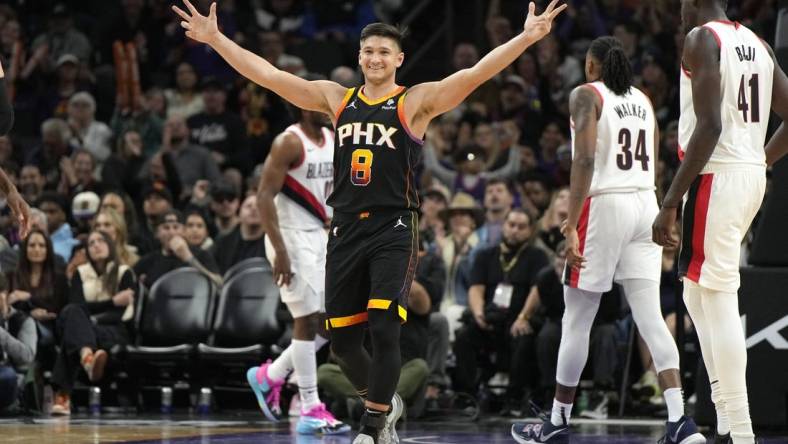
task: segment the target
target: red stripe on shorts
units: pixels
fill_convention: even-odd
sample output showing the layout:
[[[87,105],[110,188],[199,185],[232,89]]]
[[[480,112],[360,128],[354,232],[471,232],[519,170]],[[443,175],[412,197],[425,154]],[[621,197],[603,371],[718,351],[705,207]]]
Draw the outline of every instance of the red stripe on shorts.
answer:
[[[585,247],[586,241],[589,218],[591,198],[590,197],[585,200],[579,220],[577,229],[579,240],[579,252],[583,256]],[[577,288],[581,270],[577,268],[572,268],[570,274],[570,279],[569,286],[573,288]]]
[[[694,222],[692,232],[692,255],[686,277],[695,282],[699,280],[702,266],[705,260],[705,255],[704,251],[706,223],[713,177],[713,174],[706,174],[701,176],[701,180],[698,188],[695,205]]]

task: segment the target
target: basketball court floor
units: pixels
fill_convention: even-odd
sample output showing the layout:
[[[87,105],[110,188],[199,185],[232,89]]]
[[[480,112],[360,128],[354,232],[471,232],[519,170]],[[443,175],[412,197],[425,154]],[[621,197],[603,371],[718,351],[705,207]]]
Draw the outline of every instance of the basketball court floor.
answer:
[[[241,443],[351,444],[351,435],[325,437],[301,436],[294,433],[294,423],[283,422],[275,424],[261,420],[257,414],[245,413],[236,415],[192,416],[174,416],[164,420],[160,415],[145,417],[103,415],[98,417],[76,415],[70,419],[29,417],[0,419],[0,443],[159,443],[186,444]],[[515,443],[509,433],[511,421],[502,419],[491,419],[474,422],[410,422],[400,425],[399,434],[402,444],[456,444],[479,443],[484,444]],[[570,442],[575,444],[628,443],[636,444],[657,442],[664,430],[660,422],[653,420],[634,420],[598,421],[578,420]],[[788,431],[763,437],[761,442],[767,444],[788,444]]]

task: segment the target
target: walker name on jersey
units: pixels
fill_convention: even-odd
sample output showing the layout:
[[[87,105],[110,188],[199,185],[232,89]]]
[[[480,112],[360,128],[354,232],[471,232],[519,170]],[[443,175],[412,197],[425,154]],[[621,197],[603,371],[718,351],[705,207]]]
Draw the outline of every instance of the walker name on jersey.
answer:
[[[736,52],[740,62],[751,62],[755,61],[755,48],[749,46],[741,45],[736,48]]]
[[[306,179],[325,178],[333,178],[333,162],[327,162],[313,163],[309,162],[307,166]]]
[[[396,149],[391,138],[399,129],[390,127],[377,123],[367,123],[353,122],[342,125],[336,130],[339,137],[339,146],[344,147],[347,138],[351,138],[352,145],[358,145],[362,143],[365,145],[375,145],[380,146],[384,145],[391,149]]]
[[[635,117],[640,119],[646,121],[648,116],[647,111],[645,108],[637,104],[631,103],[624,103],[614,107],[614,110],[618,117],[622,119],[626,117]]]

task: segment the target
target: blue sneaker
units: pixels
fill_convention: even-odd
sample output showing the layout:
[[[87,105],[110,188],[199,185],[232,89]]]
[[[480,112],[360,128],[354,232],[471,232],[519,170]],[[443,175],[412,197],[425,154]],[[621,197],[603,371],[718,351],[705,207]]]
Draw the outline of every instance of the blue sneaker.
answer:
[[[336,419],[331,413],[327,411],[324,404],[320,403],[308,411],[302,411],[296,427],[298,434],[319,435],[330,435],[347,433],[351,430],[350,426]]]
[[[549,443],[562,444],[568,443],[569,433],[569,428],[568,424],[557,426],[553,425],[551,421],[545,418],[541,424],[527,423],[515,423],[511,429],[511,435],[518,443],[523,444]]]
[[[693,419],[683,415],[677,422],[666,422],[666,433],[659,442],[661,444],[706,444],[706,439],[703,435],[699,433],[696,425]]]
[[[280,399],[281,389],[285,381],[273,381],[267,375],[267,370],[271,363],[269,362],[259,367],[252,367],[246,372],[247,381],[254,393],[261,409],[264,414],[270,421],[277,422],[282,415],[280,403]]]

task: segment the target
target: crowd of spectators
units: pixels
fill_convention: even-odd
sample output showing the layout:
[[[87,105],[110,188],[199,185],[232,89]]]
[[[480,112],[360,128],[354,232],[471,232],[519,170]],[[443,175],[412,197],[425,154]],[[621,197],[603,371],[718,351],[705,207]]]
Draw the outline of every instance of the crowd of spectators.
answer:
[[[107,348],[130,341],[125,321],[132,319],[136,284],[150,285],[168,271],[181,266],[196,266],[220,285],[222,272],[246,258],[265,255],[260,216],[253,195],[271,142],[292,120],[279,97],[239,76],[211,49],[186,38],[167,0],[99,0],[61,3],[20,1],[0,6],[0,58],[17,117],[12,133],[0,139],[0,163],[33,208],[35,230],[20,240],[6,207],[0,215],[0,409],[14,404],[8,368],[23,373],[39,355],[54,372],[57,412],[68,413],[70,390],[78,376],[100,381]],[[424,395],[430,403],[455,390],[485,398],[496,384],[508,387],[507,411],[519,414],[528,399],[544,400],[553,383],[563,307],[560,278],[564,255],[560,225],[567,213],[571,147],[568,113],[568,93],[584,81],[583,62],[591,39],[610,34],[621,40],[636,74],[636,85],[651,98],[661,129],[657,194],[665,192],[677,167],[678,74],[683,34],[677,7],[667,0],[568,0],[569,7],[550,35],[526,51],[515,63],[474,92],[462,105],[435,120],[428,129],[418,176],[422,198],[421,259],[411,299],[411,320],[403,331],[403,397],[415,404]],[[367,22],[400,20],[416,1],[327,0],[223,0],[217,4],[221,31],[285,71],[306,76],[310,66],[347,87],[361,82],[354,63],[359,31]],[[595,354],[588,377],[603,402],[621,375],[620,328],[628,318],[615,293],[606,299],[591,337]],[[484,40],[458,40],[446,61],[449,72],[473,66],[485,52],[513,36],[522,26],[525,10],[521,1],[485,1]],[[729,13],[769,41],[775,32],[776,0],[731,0]],[[675,310],[675,263],[668,252],[663,263],[663,301],[666,316]],[[352,395],[333,367],[323,367],[320,386],[338,397]],[[643,350],[641,385],[655,386],[648,354]],[[195,0],[197,8],[206,11],[210,1]]]

